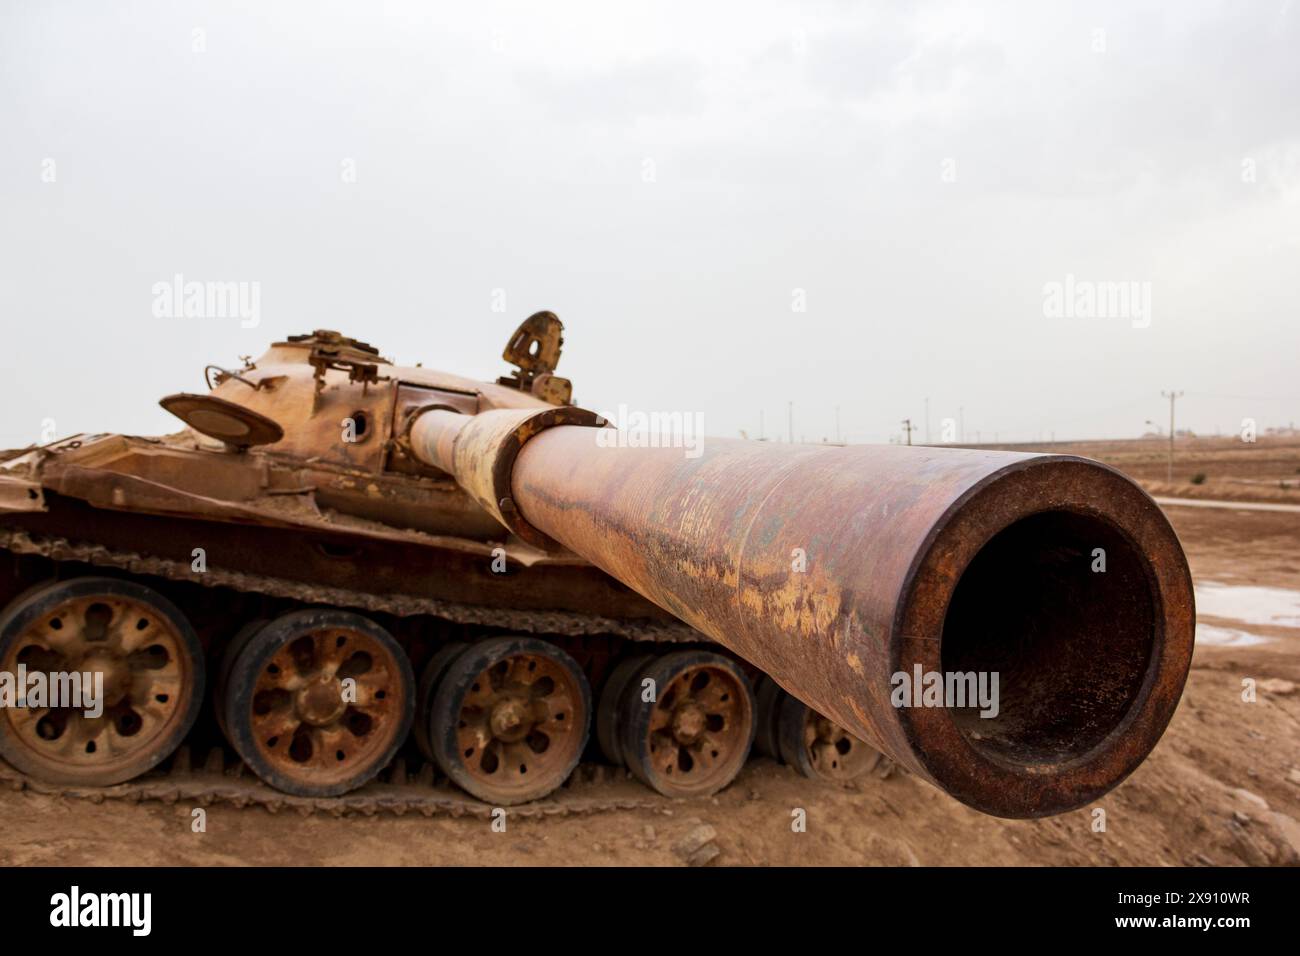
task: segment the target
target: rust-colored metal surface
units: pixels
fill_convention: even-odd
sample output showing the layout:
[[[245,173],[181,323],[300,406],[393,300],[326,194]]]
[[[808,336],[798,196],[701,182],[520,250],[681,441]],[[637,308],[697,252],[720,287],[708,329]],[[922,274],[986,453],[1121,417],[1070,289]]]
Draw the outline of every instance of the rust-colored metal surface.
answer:
[[[598,446],[593,428],[551,427],[528,442],[516,458],[513,500],[531,524],[772,675],[783,687],[912,770],[975,808],[1005,816],[1037,816],[1080,806],[1106,792],[1135,768],[1157,742],[1174,711],[1189,667],[1194,633],[1191,579],[1175,535],[1154,501],[1117,471],[1084,459],[951,449],[855,446],[834,448],[711,440],[699,458],[685,458],[680,449]],[[952,672],[999,673],[1001,710],[992,720],[947,706],[894,706],[895,676]],[[1105,573],[1091,570],[1098,547],[1107,553]]]
[[[541,410],[525,409],[505,409],[482,412],[471,417],[440,408],[431,409],[420,415],[411,428],[411,446],[416,457],[456,477],[457,482],[491,515],[530,545],[554,550],[557,542],[532,526],[521,516],[512,496],[511,484],[515,459],[528,440],[549,428],[561,425],[596,426],[600,418],[595,413],[569,406]]]

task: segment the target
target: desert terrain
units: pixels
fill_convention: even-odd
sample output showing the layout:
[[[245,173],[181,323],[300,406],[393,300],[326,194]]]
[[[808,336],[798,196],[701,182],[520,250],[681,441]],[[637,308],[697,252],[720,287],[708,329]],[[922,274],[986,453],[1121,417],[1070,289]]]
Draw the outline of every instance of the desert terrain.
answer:
[[[1129,779],[1095,805],[1042,821],[1008,821],[980,815],[886,762],[848,786],[809,781],[768,760],[753,758],[735,782],[715,798],[670,802],[617,777],[573,786],[574,797],[550,815],[507,814],[504,833],[483,815],[309,815],[216,803],[206,808],[206,830],[193,832],[191,802],[74,799],[17,789],[0,791],[0,864],[189,865],[255,864],[556,865],[966,865],[970,864],[1093,865],[1295,865],[1300,856],[1300,510],[1255,510],[1248,502],[1300,505],[1300,439],[1264,438],[1251,445],[1232,439],[1180,439],[1172,484],[1166,480],[1167,443],[1163,440],[1041,445],[1032,449],[1097,457],[1133,475],[1159,498],[1224,502],[1224,506],[1164,505],[1187,551],[1198,591],[1198,643],[1186,692],[1172,724],[1153,754]],[[627,795],[620,809],[583,810],[582,794]],[[806,831],[791,827],[800,810],[806,812]],[[1254,686],[1254,700],[1243,699],[1244,681]]]

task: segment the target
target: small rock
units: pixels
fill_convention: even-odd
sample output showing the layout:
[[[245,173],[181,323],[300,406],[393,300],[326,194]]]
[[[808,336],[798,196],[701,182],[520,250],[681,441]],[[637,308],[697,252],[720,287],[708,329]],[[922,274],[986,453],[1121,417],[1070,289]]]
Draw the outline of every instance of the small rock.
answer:
[[[685,859],[689,866],[702,866],[706,865],[719,856],[721,852],[719,848],[714,843],[708,843],[701,847]]]
[[[1286,843],[1290,850],[1290,859],[1285,862],[1292,864],[1300,860],[1300,822],[1283,813],[1273,812],[1271,816],[1271,821],[1276,828],[1278,833]]]
[[[1269,678],[1258,683],[1258,689],[1270,694],[1281,696],[1289,695],[1295,692],[1296,688],[1296,684],[1291,681],[1279,678]]]
[[[1276,849],[1263,831],[1253,831],[1259,835],[1255,836],[1245,826],[1233,819],[1226,822],[1226,828],[1233,838],[1234,848],[1242,861],[1251,866],[1269,866]]]
[[[1250,823],[1251,819],[1249,815],[1241,811],[1234,811],[1233,816],[1238,823],[1245,825]]]
[[[876,865],[895,867],[901,866],[918,867],[922,865],[914,850],[903,840],[873,834],[868,839],[865,857]]]
[[[1300,785],[1300,768],[1293,768],[1289,771],[1287,779],[1293,784]]]
[[[696,825],[673,845],[673,851],[680,857],[689,861],[693,854],[714,840],[717,835],[715,828],[708,824],[696,821]]]
[[[657,837],[655,829],[652,825],[646,824],[643,830],[644,839],[649,843],[653,843],[656,841]]]
[[[1248,790],[1241,788],[1237,788],[1232,791],[1237,798],[1253,804],[1262,810],[1266,811],[1270,809],[1266,800],[1262,797]]]

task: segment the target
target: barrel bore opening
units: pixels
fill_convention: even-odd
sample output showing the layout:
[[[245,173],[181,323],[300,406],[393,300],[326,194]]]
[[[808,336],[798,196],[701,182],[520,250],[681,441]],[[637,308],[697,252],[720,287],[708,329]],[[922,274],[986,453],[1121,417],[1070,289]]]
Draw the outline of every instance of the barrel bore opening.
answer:
[[[979,754],[999,762],[1021,766],[1055,764],[1083,755],[1117,728],[1138,698],[1152,657],[1157,631],[1155,601],[1146,560],[1112,524],[1095,517],[1060,510],[1025,517],[997,533],[976,555],[962,575],[950,601],[943,629],[941,660],[946,683],[960,684],[953,674],[983,676],[990,692],[993,672],[997,674],[997,716],[981,717],[980,701],[945,699],[956,726]]]

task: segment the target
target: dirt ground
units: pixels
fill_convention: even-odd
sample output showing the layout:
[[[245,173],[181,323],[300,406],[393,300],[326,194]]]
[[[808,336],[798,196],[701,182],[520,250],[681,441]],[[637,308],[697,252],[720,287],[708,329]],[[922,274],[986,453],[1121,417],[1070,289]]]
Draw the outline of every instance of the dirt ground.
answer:
[[[544,818],[506,818],[506,832],[494,832],[489,820],[469,817],[313,817],[218,805],[208,808],[206,833],[191,832],[191,807],[185,804],[94,802],[13,791],[0,792],[0,864],[150,865],[154,864],[683,865],[692,851],[712,865],[910,865],[1029,864],[1103,865],[1298,864],[1300,856],[1300,627],[1202,616],[1203,623],[1247,631],[1268,641],[1244,646],[1198,645],[1185,696],[1169,730],[1145,765],[1094,806],[1042,821],[1007,821],[980,815],[905,773],[873,774],[849,786],[810,782],[767,760],[752,760],[735,783],[715,798],[692,801],[653,800],[643,808]],[[1300,590],[1300,514],[1173,506],[1168,511],[1188,553],[1198,588],[1206,582]],[[1261,470],[1271,475],[1300,461],[1300,444]],[[1255,680],[1256,700],[1243,701],[1243,679]],[[798,810],[806,811],[806,832],[792,827]],[[1105,831],[1098,830],[1096,809],[1104,810]],[[1149,462],[1128,462],[1139,475]]]
[[[1016,445],[984,446],[1016,450],[1079,455],[1098,459],[1116,467],[1137,480],[1154,496],[1300,504],[1300,436],[1263,436],[1246,443],[1238,437],[1180,437],[1175,444],[1174,457],[1171,469],[1168,438],[1080,442],[1030,446]]]

